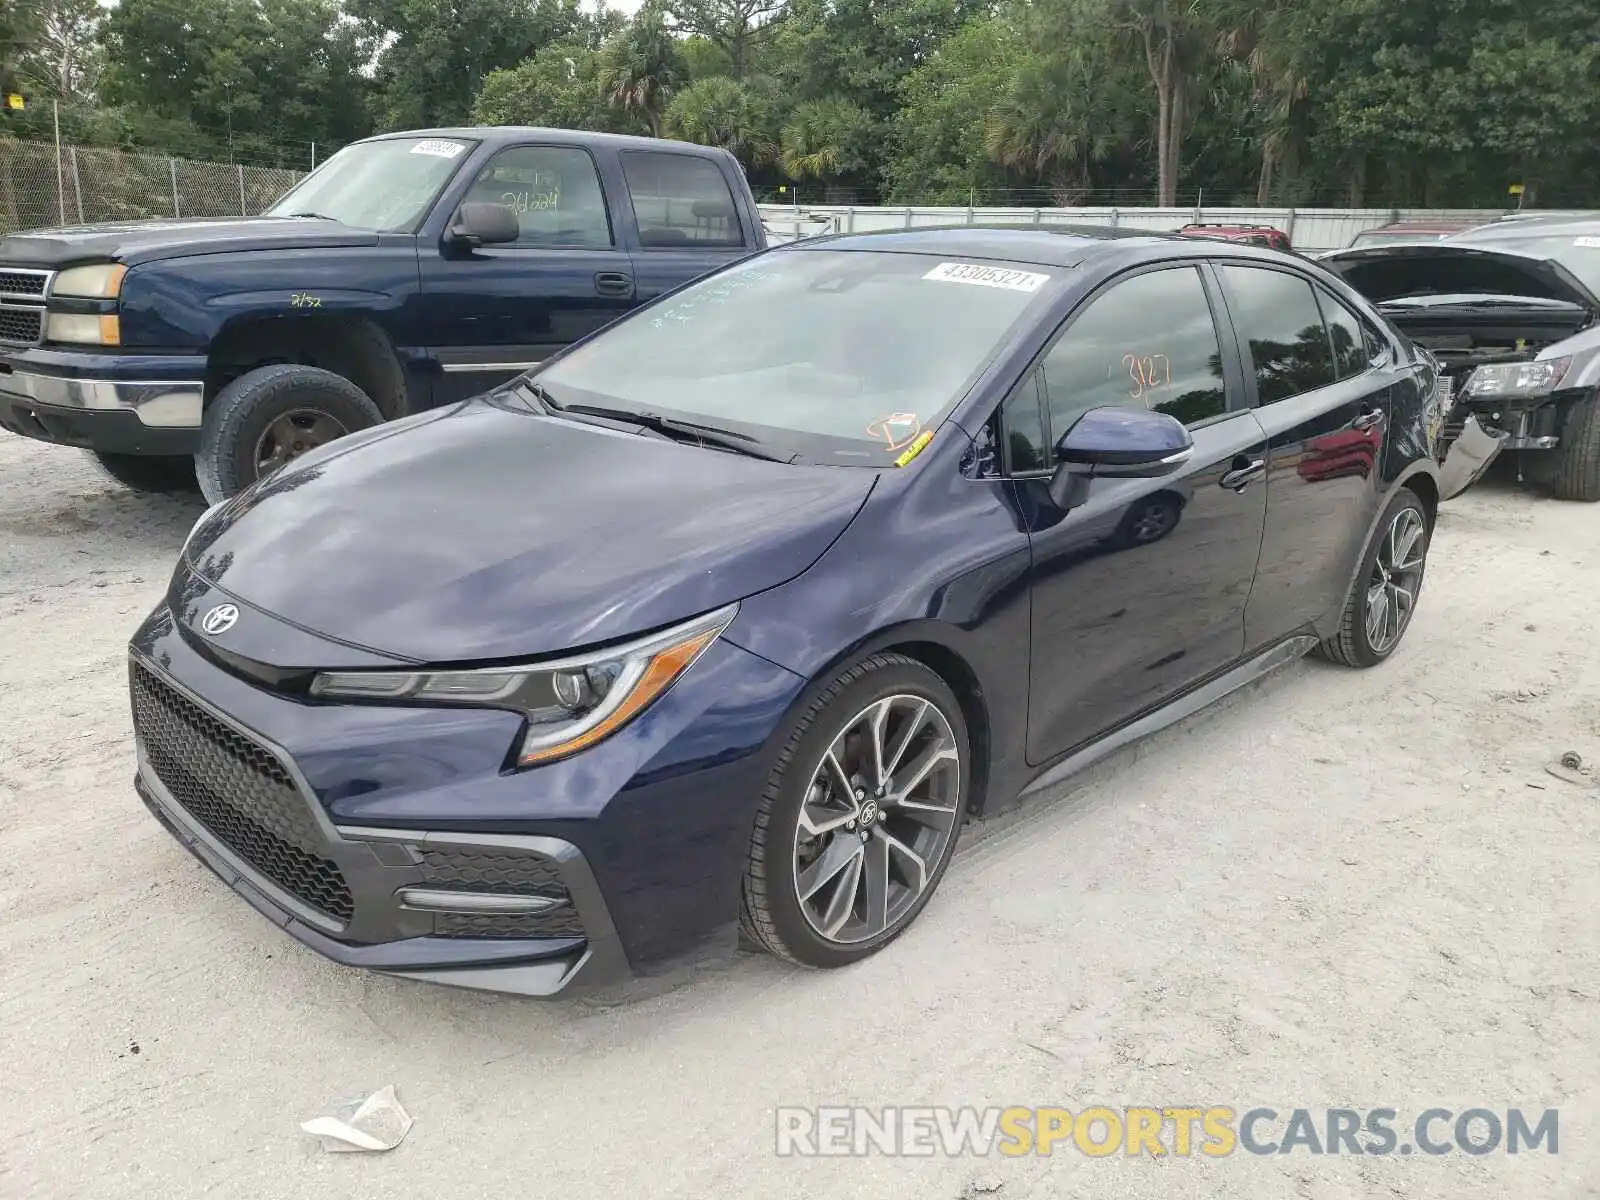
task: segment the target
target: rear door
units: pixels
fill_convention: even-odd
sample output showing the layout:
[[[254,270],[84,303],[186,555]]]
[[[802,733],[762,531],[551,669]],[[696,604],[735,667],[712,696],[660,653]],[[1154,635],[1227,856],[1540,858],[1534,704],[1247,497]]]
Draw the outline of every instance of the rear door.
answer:
[[[1380,502],[1381,466],[1391,415],[1390,389],[1399,381],[1386,342],[1331,293],[1301,273],[1261,263],[1219,263],[1217,271],[1245,357],[1249,400],[1268,436],[1267,519],[1256,580],[1246,617],[1247,641],[1256,647],[1303,629],[1342,605],[1354,566]]]
[[[733,163],[691,152],[653,150],[622,150],[618,156],[636,236],[633,262],[640,301],[648,300],[743,256],[757,247],[757,230],[751,226],[751,215],[735,202],[735,181],[729,173]]]
[[[473,201],[505,204],[517,212],[521,234],[515,243],[474,248],[455,247],[445,242],[419,248],[424,305],[424,328],[441,373],[435,384],[435,402],[446,403],[485,391],[628,311],[636,302],[632,260],[623,245],[597,164],[587,147],[530,143],[501,147],[475,173],[470,186],[454,203]]]
[[[1025,386],[1006,403],[1002,437],[1032,537],[1032,642],[1028,758],[1034,764],[1053,758],[1134,717],[1238,659],[1244,648],[1244,616],[1260,548],[1265,514],[1264,433],[1247,406],[1236,350],[1205,270],[1191,264],[1148,270],[1114,282],[1091,298],[1047,351],[1036,373],[1037,398]],[[1094,480],[1086,504],[1063,514],[1047,496],[1055,442],[1083,411],[1103,405],[1141,406],[1175,415],[1191,431],[1195,451],[1180,472],[1158,479]]]

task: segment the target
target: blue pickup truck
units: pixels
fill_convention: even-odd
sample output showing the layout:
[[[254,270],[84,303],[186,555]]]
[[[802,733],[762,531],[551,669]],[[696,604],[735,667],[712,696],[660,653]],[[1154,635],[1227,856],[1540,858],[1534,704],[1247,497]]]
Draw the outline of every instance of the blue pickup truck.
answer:
[[[301,453],[351,431],[464,398],[497,385],[641,303],[766,245],[759,213],[740,164],[725,150],[665,140],[535,128],[494,127],[425,130],[383,135],[352,144],[328,159],[260,217],[136,222],[21,232],[0,240],[0,429],[88,451],[120,482],[143,491],[200,487],[211,503],[226,498]]]

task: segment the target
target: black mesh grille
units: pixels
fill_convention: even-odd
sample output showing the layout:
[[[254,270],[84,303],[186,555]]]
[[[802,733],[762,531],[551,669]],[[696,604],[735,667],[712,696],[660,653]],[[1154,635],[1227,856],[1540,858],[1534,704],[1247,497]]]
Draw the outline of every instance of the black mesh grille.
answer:
[[[42,310],[22,308],[0,307],[0,339],[33,343],[40,341]]]
[[[429,847],[421,850],[421,868],[424,879],[431,884],[457,887],[467,890],[521,894],[533,893],[566,900],[568,895],[553,864],[541,856],[488,851],[447,850]]]
[[[468,938],[520,938],[583,937],[584,931],[575,911],[567,904],[559,908],[536,914],[487,914],[441,913],[435,917],[435,931],[438,936]]]
[[[43,296],[47,278],[46,274],[38,274],[22,271],[0,269],[0,293],[21,296]]]
[[[139,663],[130,667],[134,727],[153,770],[175,799],[194,819],[259,873],[307,905],[345,924],[355,912],[351,893],[339,867],[323,856],[324,841],[304,798],[275,754],[208,714]]]

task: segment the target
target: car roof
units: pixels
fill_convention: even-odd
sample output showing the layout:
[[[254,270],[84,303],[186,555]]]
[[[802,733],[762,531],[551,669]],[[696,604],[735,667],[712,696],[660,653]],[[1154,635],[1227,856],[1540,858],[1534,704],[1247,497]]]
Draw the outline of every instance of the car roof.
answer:
[[[1567,215],[1544,217],[1534,217],[1497,221],[1474,227],[1452,237],[1450,241],[1471,242],[1512,241],[1533,238],[1555,237],[1570,235],[1575,237],[1600,235],[1600,214],[1586,217]]]
[[[1094,259],[1113,256],[1198,258],[1217,253],[1199,240],[1153,231],[1094,226],[1024,224],[1020,225],[956,225],[825,235],[790,243],[778,249],[808,250],[822,248],[851,251],[876,251],[1000,260],[1066,268],[1080,266]],[[1273,253],[1257,251],[1267,258],[1278,258]],[[1247,252],[1255,248],[1237,247],[1238,251]]]
[[[362,140],[367,141],[420,138],[443,138],[472,139],[493,142],[521,142],[532,138],[547,144],[581,146],[606,145],[619,149],[666,149],[691,152],[705,156],[719,156],[727,152],[714,147],[678,140],[557,128],[530,126],[474,126],[470,127],[441,127],[387,132]]]

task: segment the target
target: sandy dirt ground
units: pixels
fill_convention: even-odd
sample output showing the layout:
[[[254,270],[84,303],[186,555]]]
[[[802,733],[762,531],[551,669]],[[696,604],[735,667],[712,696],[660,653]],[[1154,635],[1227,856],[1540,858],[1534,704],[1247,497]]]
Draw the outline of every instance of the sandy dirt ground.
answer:
[[[1600,793],[1545,772],[1568,749],[1600,764],[1600,511],[1486,485],[1446,507],[1418,616],[1397,658],[1369,673],[1305,661],[1113,759],[970,841],[919,924],[888,952],[846,972],[807,974],[748,952],[662,996],[619,1007],[526,1001],[363,975],[325,963],[266,924],[164,834],[135,799],[123,643],[161,588],[198,503],[126,494],[79,454],[0,436],[0,1197],[689,1197],[1305,1197],[1560,1197],[1600,1195]],[[1201,1157],[778,1158],[773,1149],[777,1105],[1098,1104],[1378,1108],[1560,1108],[1559,1154]],[[393,1083],[417,1122],[406,1142],[387,1156],[327,1155],[297,1127],[334,1101]]]

